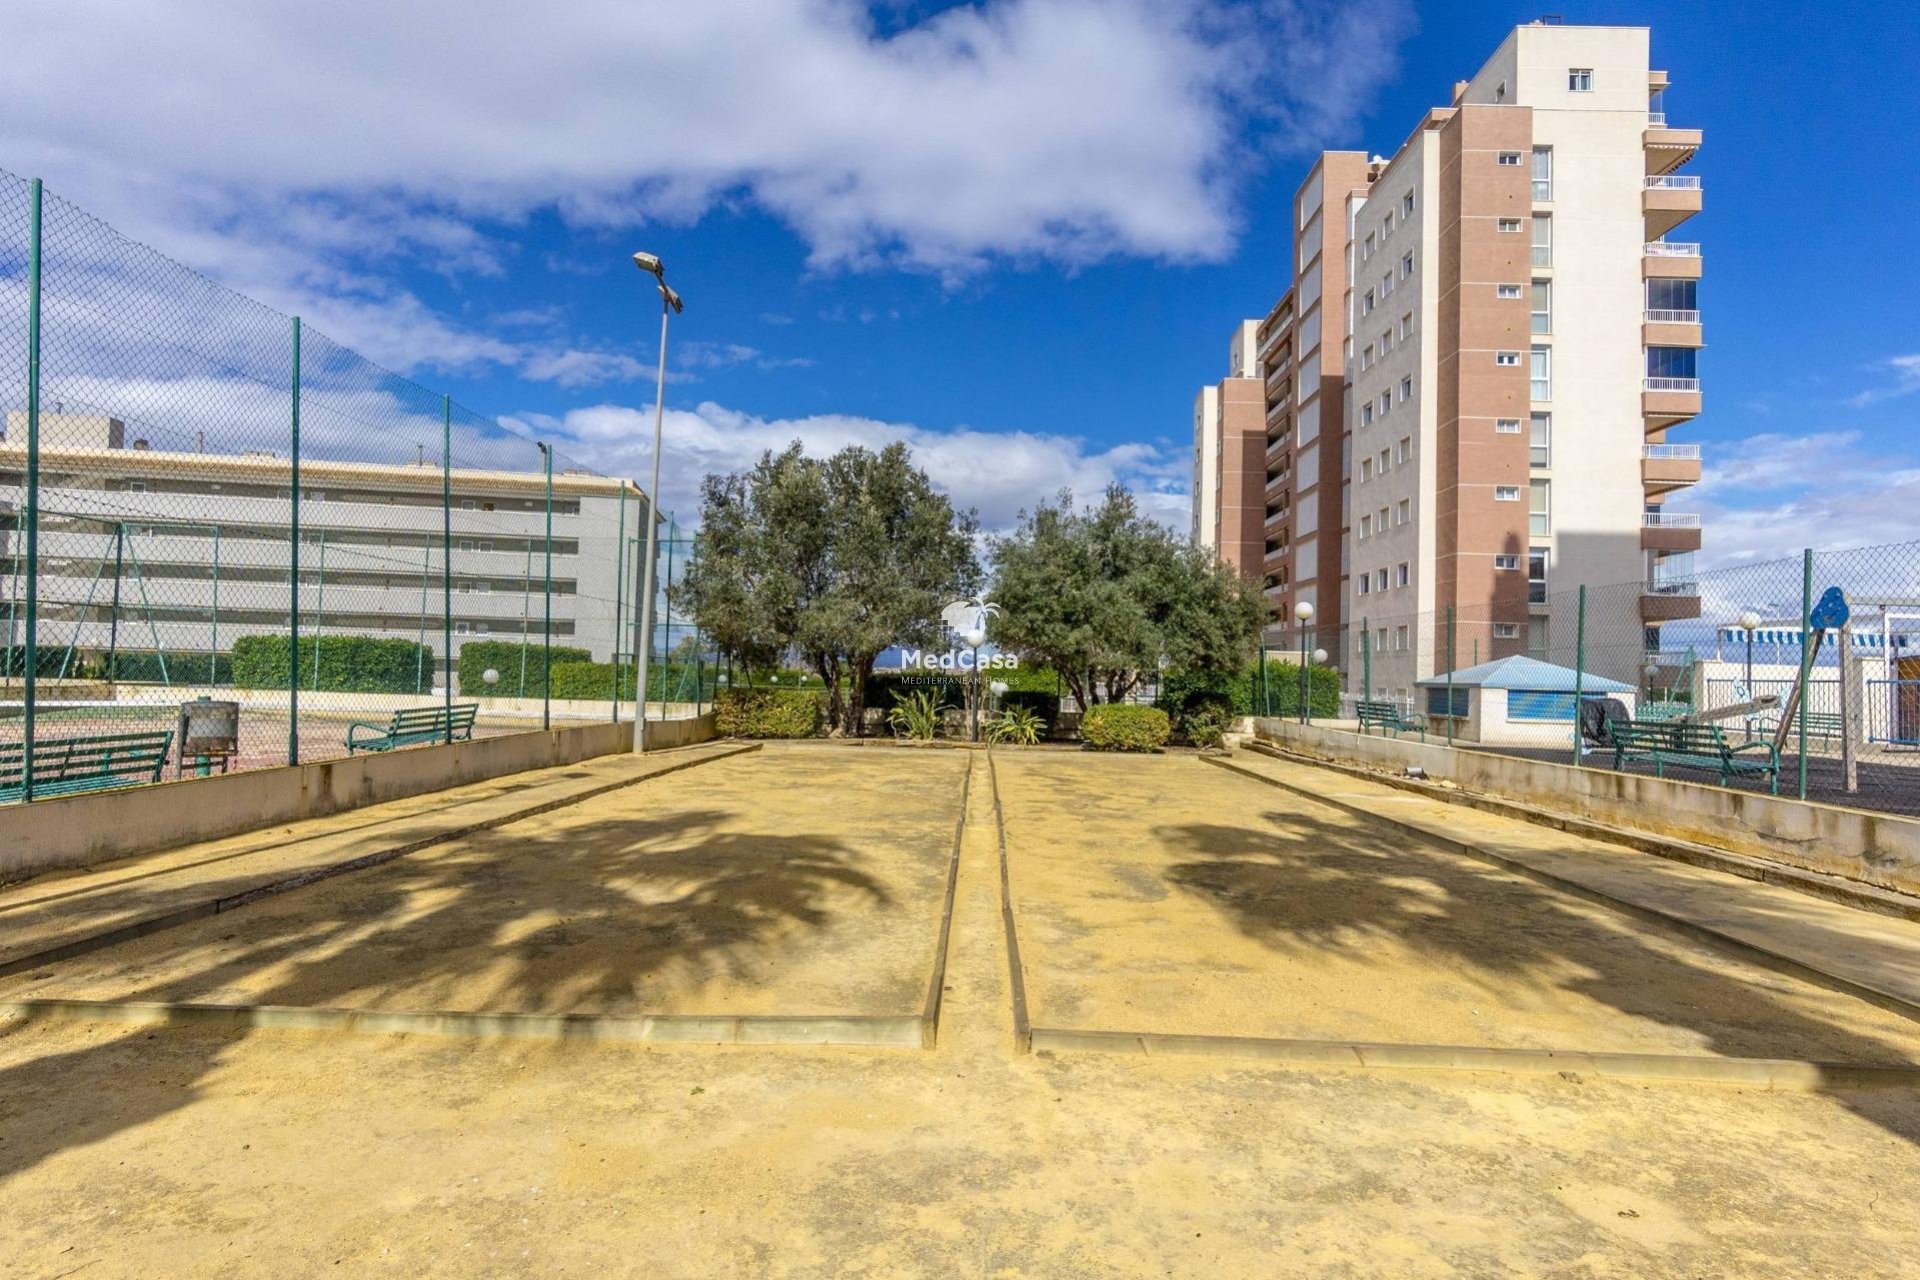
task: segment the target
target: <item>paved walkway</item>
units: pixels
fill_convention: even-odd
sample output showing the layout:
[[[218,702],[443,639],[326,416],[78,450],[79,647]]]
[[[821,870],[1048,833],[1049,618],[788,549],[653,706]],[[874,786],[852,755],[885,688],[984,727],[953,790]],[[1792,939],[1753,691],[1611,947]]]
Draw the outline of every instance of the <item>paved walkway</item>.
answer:
[[[288,824],[75,872],[44,875],[0,890],[0,975],[239,905],[254,898],[395,858],[417,849],[572,804],[671,771],[746,749],[736,744],[718,744],[644,756],[618,755],[503,778]]]
[[[1418,796],[1390,786],[1257,753],[1238,752],[1223,766],[1352,811],[1389,822],[1560,886],[1595,895],[1696,932],[1740,945],[1750,954],[1804,976],[1818,975],[1879,1003],[1920,1013],[1920,923],[1863,911],[1787,889],[1681,863],[1522,821]]]

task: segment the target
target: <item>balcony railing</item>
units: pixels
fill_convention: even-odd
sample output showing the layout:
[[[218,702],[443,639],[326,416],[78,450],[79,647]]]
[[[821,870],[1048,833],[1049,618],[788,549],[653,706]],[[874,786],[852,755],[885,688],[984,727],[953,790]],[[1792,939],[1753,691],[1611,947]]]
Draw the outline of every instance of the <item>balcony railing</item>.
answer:
[[[1645,512],[1643,516],[1643,526],[1649,528],[1684,529],[1700,528],[1702,519],[1698,513],[1660,512]]]
[[[1649,323],[1675,323],[1696,324],[1700,323],[1700,312],[1696,310],[1656,309],[1646,309],[1645,320]]]
[[[1646,188],[1652,190],[1699,190],[1702,186],[1701,178],[1697,175],[1656,175],[1645,178]]]
[[[1643,446],[1643,457],[1648,460],[1699,460],[1701,456],[1701,446],[1697,444],[1660,444]]]
[[[1699,243],[1657,241],[1644,243],[1645,256],[1670,257],[1701,257],[1701,247]]]
[[[1648,126],[1654,128],[1664,128],[1668,119],[1665,112],[1657,111],[1648,111]]]
[[[1659,392],[1696,392],[1700,390],[1700,383],[1697,377],[1688,378],[1678,377],[1649,377],[1644,380],[1644,390]]]
[[[1686,580],[1672,581],[1648,582],[1644,589],[1646,594],[1665,596],[1691,597],[1699,594],[1698,582]]]

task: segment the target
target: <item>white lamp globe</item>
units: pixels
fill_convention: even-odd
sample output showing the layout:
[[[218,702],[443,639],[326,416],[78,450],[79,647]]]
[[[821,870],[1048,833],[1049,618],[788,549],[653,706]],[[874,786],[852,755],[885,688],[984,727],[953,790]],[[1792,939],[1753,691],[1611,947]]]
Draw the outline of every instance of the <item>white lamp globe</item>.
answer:
[[[1744,630],[1751,632],[1757,629],[1762,620],[1759,614],[1751,608],[1740,614],[1739,623]]]
[[[989,686],[992,692],[996,697],[1003,696],[1009,691],[1009,686],[1005,681],[999,680],[994,680]]]
[[[1323,649],[1315,649],[1312,655],[1313,661],[1317,664],[1325,664],[1328,657],[1327,651]]]
[[[962,637],[970,648],[978,648],[986,639],[985,632],[977,628],[965,632]]]
[[[1294,612],[1297,619],[1304,623],[1313,617],[1315,611],[1313,603],[1303,600],[1296,604]]]
[[[779,678],[777,674],[769,675],[769,682],[772,684],[776,684],[779,682]]]
[[[482,679],[488,685],[493,685],[497,683],[500,677],[499,673],[496,669],[488,668],[483,672]]]

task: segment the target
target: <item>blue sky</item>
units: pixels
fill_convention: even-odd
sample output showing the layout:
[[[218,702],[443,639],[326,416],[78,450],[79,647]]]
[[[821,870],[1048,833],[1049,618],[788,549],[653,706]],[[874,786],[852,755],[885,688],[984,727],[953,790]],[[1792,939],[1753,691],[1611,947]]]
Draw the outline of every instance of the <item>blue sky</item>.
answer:
[[[577,5],[528,25],[524,8],[336,3],[323,24],[295,9],[27,0],[0,100],[0,168],[42,176],[60,194],[168,253],[475,407],[516,419],[605,470],[643,476],[658,310],[625,256],[639,246],[661,254],[689,305],[672,343],[667,503],[690,509],[698,476],[799,435],[815,448],[904,437],[941,483],[993,525],[1062,484],[1086,493],[1117,477],[1173,524],[1185,524],[1191,395],[1221,370],[1233,322],[1263,313],[1283,283],[1289,198],[1313,149],[1389,150],[1534,7],[1305,0],[991,0],[975,5],[729,0],[697,5]],[[1702,127],[1706,210],[1685,232],[1705,245],[1706,414],[1677,437],[1707,444],[1709,483],[1673,504],[1707,513],[1710,562],[1912,538],[1920,489],[1920,332],[1909,312],[1920,283],[1902,238],[1920,194],[1910,135],[1920,93],[1903,73],[1920,52],[1920,23],[1893,24],[1894,6],[1561,4],[1566,21],[1650,24],[1674,123]]]

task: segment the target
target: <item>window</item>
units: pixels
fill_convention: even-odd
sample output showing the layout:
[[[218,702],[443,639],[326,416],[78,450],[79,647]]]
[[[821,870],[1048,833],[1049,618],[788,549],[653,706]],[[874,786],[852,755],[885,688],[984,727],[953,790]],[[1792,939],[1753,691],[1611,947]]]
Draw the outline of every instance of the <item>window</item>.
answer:
[[[1363,295],[1362,308],[1362,315],[1369,314],[1373,309],[1375,300],[1375,296],[1373,290],[1369,290]]]
[[[1401,625],[1396,628],[1394,639],[1394,647],[1396,651],[1403,652],[1407,651],[1409,647],[1409,637],[1410,629],[1408,625]]]
[[[1414,261],[1414,255],[1412,251],[1408,251],[1403,256],[1400,267],[1400,275],[1403,280],[1409,277],[1413,271]]]
[[[1361,518],[1360,525],[1359,538],[1364,539],[1370,537],[1372,533],[1372,519],[1371,515],[1366,515]]]
[[[1503,300],[1518,300],[1522,295],[1521,285],[1504,283],[1496,286],[1496,297]]]
[[[1374,252],[1375,248],[1375,237],[1372,233],[1368,233],[1364,239],[1362,257],[1363,261],[1370,259]]]
[[[1392,292],[1394,280],[1393,273],[1389,271],[1381,277],[1380,294],[1382,300]]]
[[[1592,68],[1570,68],[1568,74],[1568,86],[1570,92],[1590,92],[1592,88]]]
[[[1362,459],[1360,480],[1363,484],[1369,481],[1373,478],[1373,466],[1371,458]],[[1363,518],[1363,527],[1366,521]]]
[[[1411,437],[1402,437],[1397,447],[1397,462],[1404,465],[1409,461],[1411,450]]]
[[[1494,566],[1496,570],[1511,571],[1517,570],[1519,566],[1519,559],[1518,554],[1497,554],[1494,558]]]
[[[1381,417],[1385,417],[1390,411],[1392,400],[1392,394],[1390,390],[1381,395],[1380,402],[1379,413]]]
[[[1647,352],[1647,376],[1651,379],[1675,379],[1690,382],[1697,380],[1697,349],[1688,347],[1648,347]]]
[[[1498,231],[1502,233],[1518,233],[1521,229],[1521,220],[1517,218],[1500,218],[1498,222]]]
[[[1690,322],[1698,319],[1698,281],[1689,279],[1655,279],[1646,281],[1646,299],[1647,319],[1658,322]]]
[[[148,483],[144,480],[131,480],[127,482],[127,492],[143,493],[148,491]]]
[[[1531,284],[1531,332],[1537,335],[1550,334],[1552,330],[1551,299],[1551,282],[1543,280],[1534,280]]]
[[[1401,203],[1401,214],[1403,218],[1411,216],[1415,208],[1415,193],[1409,189],[1403,196]]]
[[[455,623],[454,630],[456,634],[466,635],[470,633],[470,625],[466,622],[462,621]]]
[[[1399,326],[1399,339],[1405,341],[1410,338],[1413,326],[1413,319],[1411,311],[1403,314]]]
[[[1388,587],[1388,569],[1382,568],[1377,571],[1376,578],[1376,589],[1380,591],[1385,591]]]
[[[1393,342],[1392,331],[1389,329],[1382,332],[1379,345],[1381,354],[1384,356],[1393,347]]]
[[[1530,532],[1536,536],[1542,536],[1551,532],[1550,515],[1550,481],[1543,479],[1530,480],[1529,494]]]
[[[1403,526],[1410,521],[1410,499],[1401,499],[1395,508],[1395,521],[1396,527]]]
[[[1515,486],[1495,486],[1495,501],[1517,502],[1519,498],[1519,488]]]
[[[1447,687],[1443,685],[1426,688],[1426,710],[1429,717],[1462,718],[1467,717],[1470,691],[1466,686]]]
[[[1537,401],[1546,401],[1552,399],[1551,362],[1551,347],[1535,346],[1530,351],[1530,399]]]
[[[1396,568],[1396,586],[1403,588],[1410,584],[1410,562],[1401,562]]]
[[[1528,565],[1529,603],[1542,604],[1547,602],[1548,570],[1549,551],[1544,547],[1532,547],[1529,552]]]
[[[1374,415],[1374,408],[1372,402],[1370,400],[1362,406],[1362,426],[1371,425]]]
[[[1383,449],[1378,453],[1377,468],[1381,474],[1385,474],[1389,469],[1389,450]],[[1384,511],[1383,513],[1383,523],[1384,521]]]
[[[1530,420],[1530,465],[1536,467],[1546,467],[1550,465],[1551,447],[1551,413],[1531,413]]]
[[[1370,594],[1371,586],[1371,575],[1362,573],[1357,580],[1357,593],[1362,596]]]
[[[1497,154],[1497,165],[1504,167],[1519,167],[1522,162],[1522,154],[1516,151],[1502,151]]]
[[[1520,434],[1520,423],[1518,419],[1503,419],[1496,419],[1495,430],[1496,434]]]
[[[1520,363],[1520,353],[1516,351],[1497,351],[1495,355],[1495,362],[1497,367],[1518,367]]]
[[[1498,639],[1518,639],[1518,628],[1516,623],[1494,623],[1493,628],[1493,638]]]
[[[1411,398],[1413,390],[1413,380],[1411,376],[1407,376],[1402,378],[1400,393],[1401,398],[1403,402]]]
[[[1552,225],[1551,214],[1537,214],[1532,217],[1531,263],[1535,266],[1545,267],[1552,265]]]
[[[1550,201],[1552,197],[1552,147],[1534,147],[1531,156],[1531,173],[1532,199],[1536,201]]]

